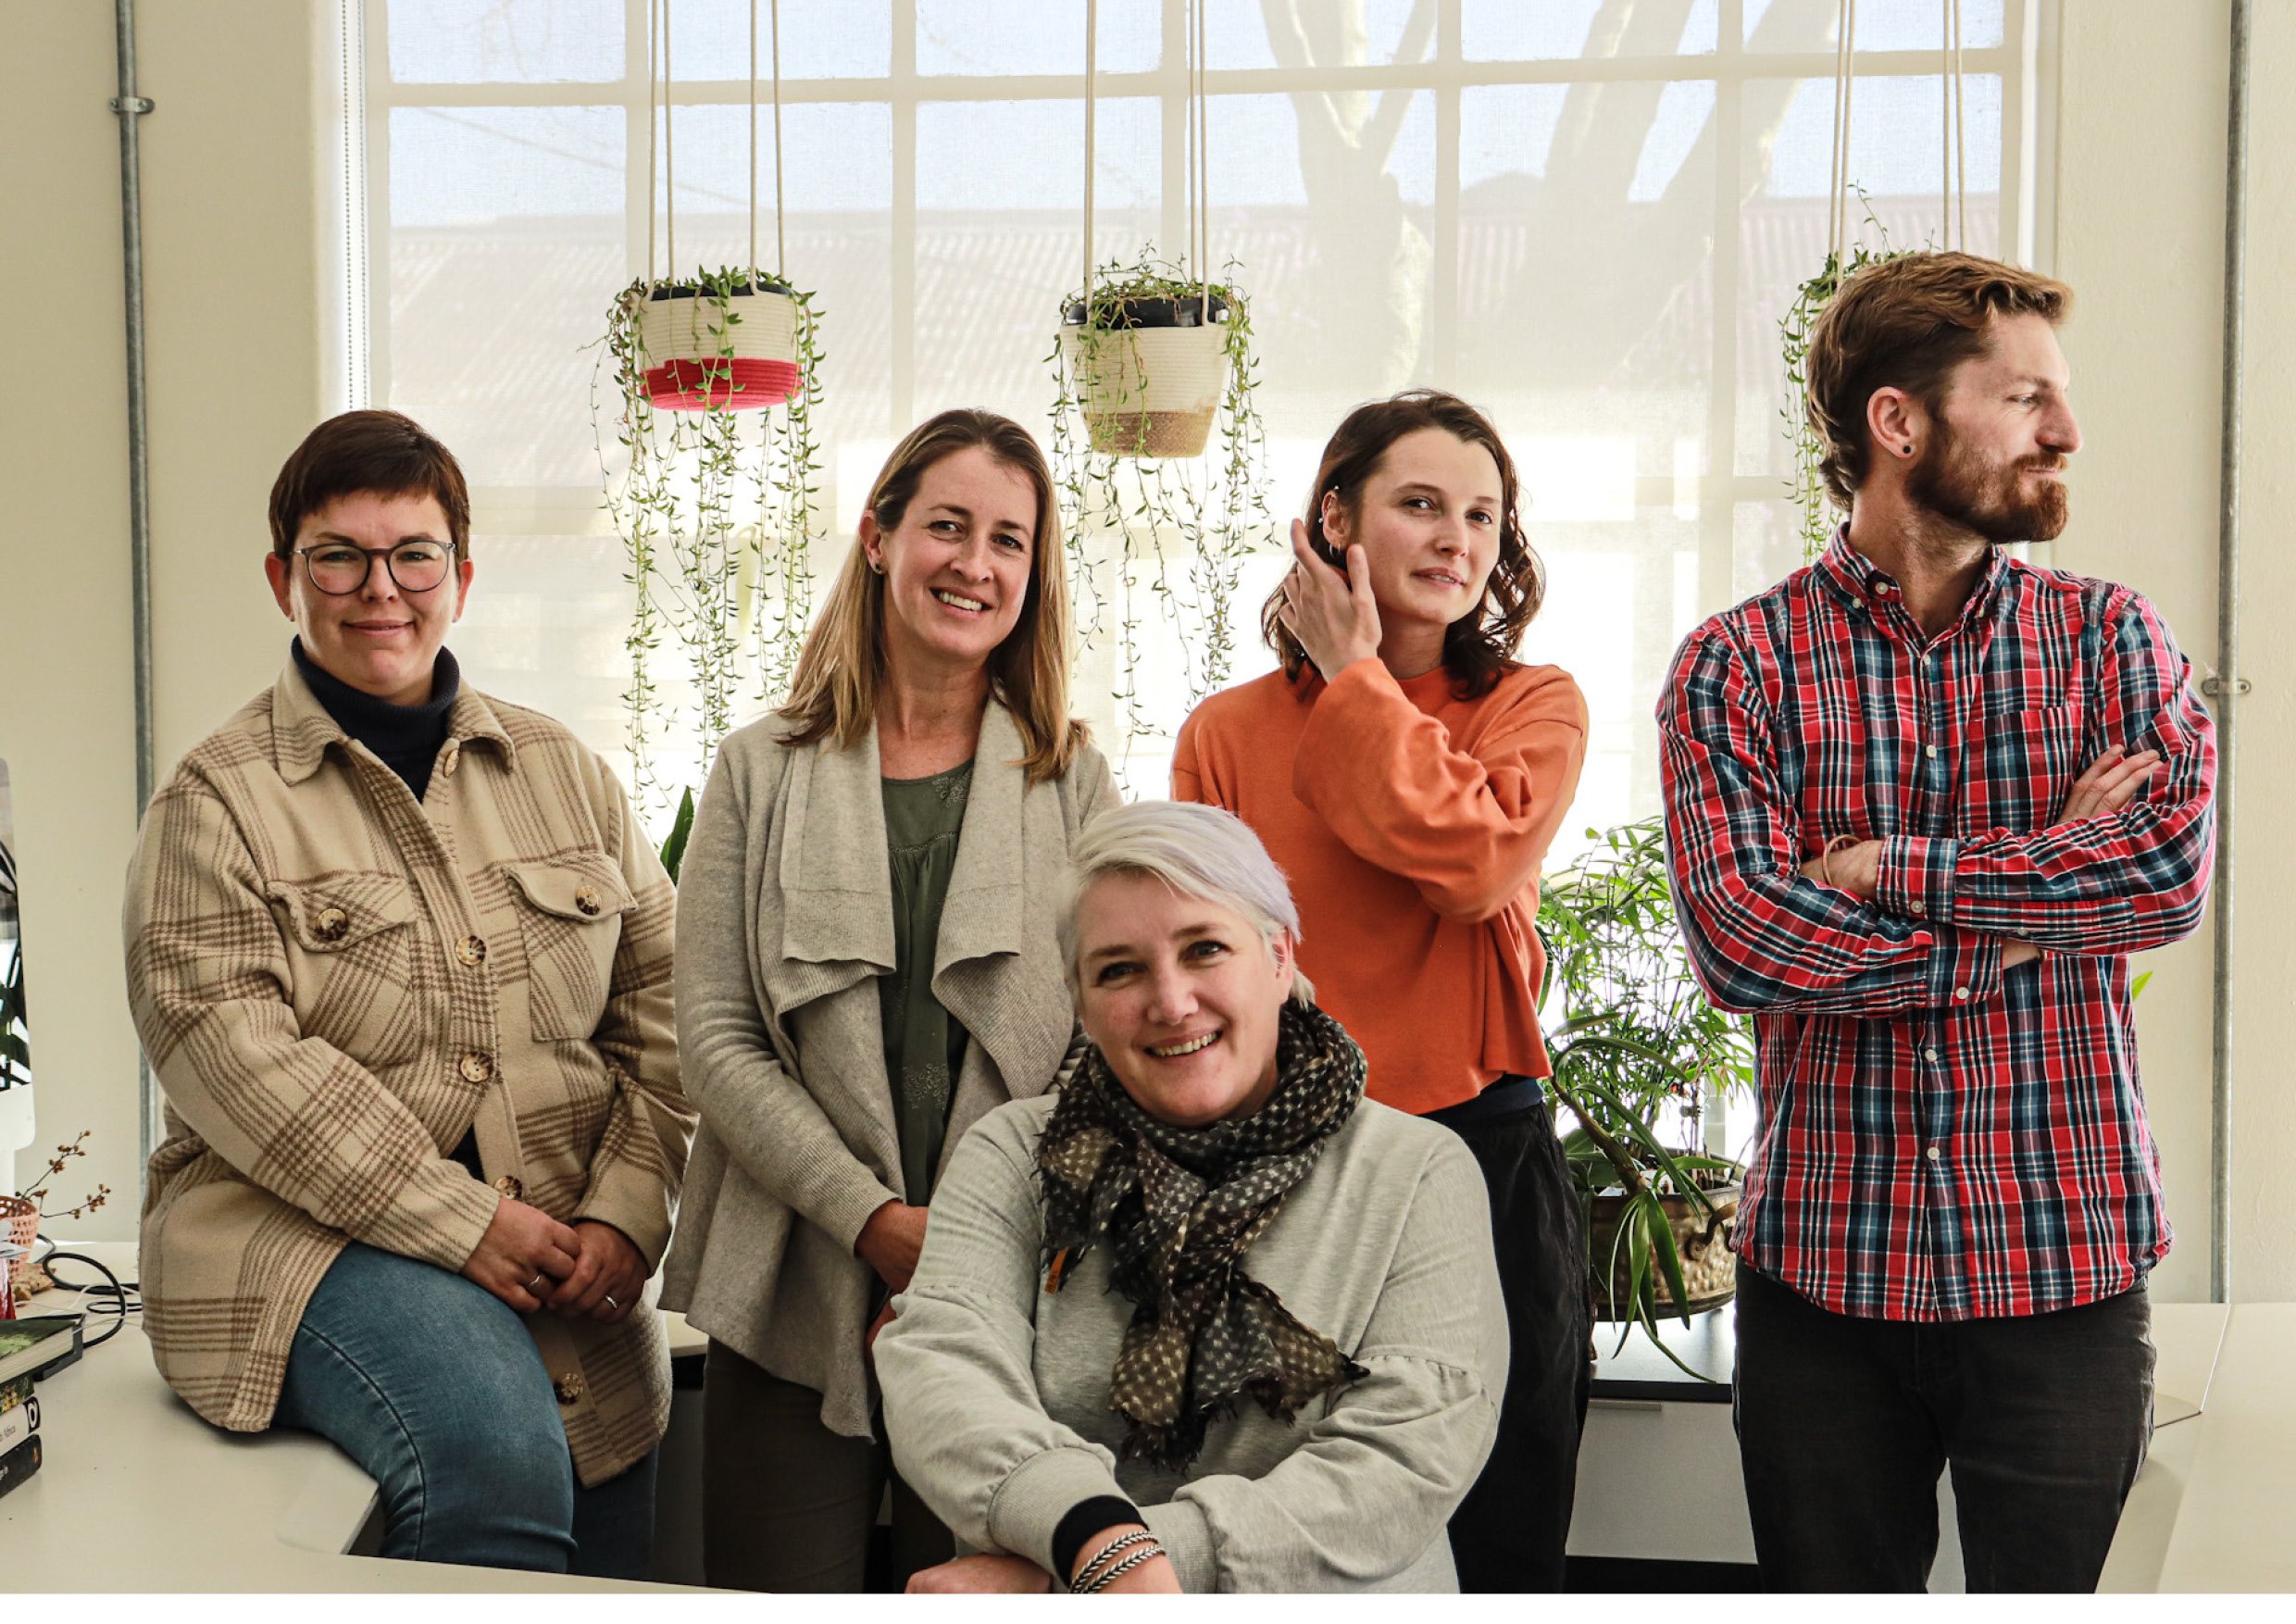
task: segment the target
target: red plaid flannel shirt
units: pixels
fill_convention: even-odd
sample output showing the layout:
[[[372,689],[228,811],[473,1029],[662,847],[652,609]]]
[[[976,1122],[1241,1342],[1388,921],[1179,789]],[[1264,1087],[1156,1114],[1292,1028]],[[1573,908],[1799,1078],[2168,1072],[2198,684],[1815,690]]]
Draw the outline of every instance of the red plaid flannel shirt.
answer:
[[[1692,631],[1678,652],[1658,710],[1672,882],[1693,968],[1716,1005],[1756,1016],[1762,1122],[1745,1181],[1739,1250],[1754,1266],[1834,1312],[1911,1321],[2032,1314],[2084,1304],[2128,1289],[2171,1244],[2140,1081],[2127,956],[2187,936],[2202,918],[2213,856],[2214,732],[2185,661],[2152,606],[2128,588],[2028,566],[1997,552],[1957,621],[1931,639],[1903,608],[1902,588],[1839,537],[1817,563]],[[2163,753],[2140,798],[2115,814],[2055,822],[2075,778],[2111,744]],[[1883,842],[1874,901],[1801,877],[1799,866],[1839,834]],[[2003,970],[2003,947],[2013,937],[2039,945],[2040,959]]]

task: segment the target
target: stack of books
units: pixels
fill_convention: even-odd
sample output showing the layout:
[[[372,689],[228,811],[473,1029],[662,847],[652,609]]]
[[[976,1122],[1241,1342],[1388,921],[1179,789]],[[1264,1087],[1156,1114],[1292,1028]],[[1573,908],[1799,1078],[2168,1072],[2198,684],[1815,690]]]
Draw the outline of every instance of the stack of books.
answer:
[[[33,1387],[38,1379],[77,1359],[81,1351],[81,1319],[77,1315],[38,1317],[0,1321],[0,1496],[38,1471],[43,1460],[39,1401]]]

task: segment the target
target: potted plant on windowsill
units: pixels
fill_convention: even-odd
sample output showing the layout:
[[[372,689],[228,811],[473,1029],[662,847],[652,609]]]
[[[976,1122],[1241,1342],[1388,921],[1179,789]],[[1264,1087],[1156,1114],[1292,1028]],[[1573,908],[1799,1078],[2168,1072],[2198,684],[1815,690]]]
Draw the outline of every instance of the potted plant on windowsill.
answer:
[[[1663,1313],[1681,1318],[1728,1302],[1736,1286],[1732,1234],[1739,1199],[1739,1165],[1700,1143],[1708,1111],[1716,1100],[1753,1098],[1753,1051],[1749,1023],[1709,1004],[1692,979],[1667,886],[1663,834],[1657,819],[1588,833],[1601,843],[1542,883],[1537,923],[1548,965],[1540,1003],[1558,1018],[1549,1026],[1553,1094],[1577,1120],[1564,1145],[1586,1223],[1589,1271],[1599,1317],[1641,1325],[1658,1347],[1657,1318]]]

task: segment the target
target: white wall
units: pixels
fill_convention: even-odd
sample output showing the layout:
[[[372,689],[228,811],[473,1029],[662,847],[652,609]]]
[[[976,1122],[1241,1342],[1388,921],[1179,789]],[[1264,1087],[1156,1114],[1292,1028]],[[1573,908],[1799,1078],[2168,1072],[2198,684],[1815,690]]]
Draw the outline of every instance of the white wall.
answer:
[[[0,198],[0,295],[14,311],[0,400],[0,744],[14,775],[44,1140],[95,1129],[93,1174],[124,1193],[136,1189],[135,1053],[119,972],[116,910],[134,820],[116,138],[110,7],[80,3],[13,7],[0,69],[0,150],[9,153],[10,185]],[[331,6],[303,0],[142,0],[143,89],[160,105],[144,124],[159,753],[163,766],[271,677],[287,638],[258,580],[265,495],[280,461],[314,419],[335,407],[330,266],[342,238],[333,198]],[[2061,6],[2053,269],[2076,284],[2080,304],[2066,336],[2088,444],[2077,465],[2075,526],[2054,550],[2060,566],[2132,581],[2160,604],[2197,665],[2213,666],[2227,6],[2219,0],[2166,6],[2141,0],[2076,0]],[[2281,1244],[2277,1212],[2296,1192],[2296,934],[2285,923],[2296,876],[2285,815],[2296,771],[2277,743],[2296,721],[2296,639],[2252,611],[2241,779],[2236,1292],[2248,1300],[2296,1299],[2296,1253]],[[2296,314],[2280,296],[2296,242],[2296,199],[2277,181],[2277,155],[2296,148],[2296,6],[2256,7],[2245,602],[2296,602],[2296,566],[2274,519],[2291,509],[2296,403],[2273,385],[2296,374]],[[2181,1242],[2155,1281],[2165,1299],[2207,1293],[2210,950],[2206,934],[2158,956],[2140,1012],[2147,1079]],[[85,1232],[131,1233],[131,1200],[122,1199]]]
[[[56,1185],[69,1199],[100,1179],[115,1201],[77,1232],[106,1240],[132,1235],[138,1178],[137,1049],[127,1014],[118,927],[121,881],[136,831],[118,123],[106,104],[118,87],[112,6],[91,0],[69,4],[10,6],[0,64],[0,142],[9,179],[0,196],[0,304],[13,312],[0,366],[0,754],[10,765],[22,878],[27,979],[42,1143],[93,1129],[92,1156]],[[142,123],[158,769],[262,687],[283,661],[289,633],[261,581],[267,495],[281,461],[333,399],[323,385],[320,269],[341,231],[331,203],[331,148],[319,119],[336,81],[318,71],[336,8],[302,0],[144,0],[139,7],[140,90],[158,106]]]
[[[2058,566],[2134,583],[2160,606],[2197,669],[2216,667],[2215,612],[2228,6],[2220,2],[2164,6],[2135,0],[2075,0],[2061,6],[2054,270],[2076,287],[2078,304],[2065,336],[2086,444],[2075,462],[2074,524],[2054,549]],[[2296,1299],[2296,1259],[2281,1243],[2273,1209],[2295,1196],[2296,1015],[2287,900],[2296,890],[2284,807],[2296,781],[2288,755],[2265,740],[2287,738],[2296,642],[2252,608],[2243,617],[2244,667],[2256,690],[2244,709],[2235,804],[2239,827],[2234,1294],[2252,1301]],[[2296,317],[2281,295],[2296,226],[2278,156],[2296,134],[2296,8],[2268,2],[2253,7],[2248,420],[2244,441],[2244,605],[2288,603],[2296,577],[2275,515],[2288,510],[2291,406],[2277,384],[2296,368]],[[2179,1242],[2154,1281],[2164,1299],[2199,1300],[2209,1293],[2211,920],[2195,939],[2148,957],[2153,979],[2138,1005],[2143,1067]]]

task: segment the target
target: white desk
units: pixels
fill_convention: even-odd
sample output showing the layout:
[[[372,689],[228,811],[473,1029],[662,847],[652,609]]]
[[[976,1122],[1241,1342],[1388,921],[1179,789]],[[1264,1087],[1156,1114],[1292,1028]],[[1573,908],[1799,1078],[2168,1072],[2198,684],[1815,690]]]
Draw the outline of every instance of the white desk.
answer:
[[[11,1592],[530,1592],[680,1590],[527,1572],[384,1560],[346,1555],[375,1505],[376,1486],[347,1456],[317,1436],[282,1430],[252,1435],[223,1432],[198,1418],[160,1380],[139,1322],[133,1317],[119,1333],[37,1388],[47,1456],[39,1473],[0,1499],[0,1568]],[[130,1243],[72,1246],[131,1277],[135,1249]],[[61,1293],[33,1306],[59,1312],[76,1300]],[[679,1321],[685,1343],[699,1343]],[[92,1332],[113,1322],[96,1318]]]

